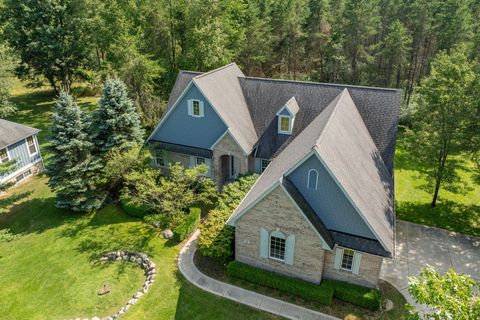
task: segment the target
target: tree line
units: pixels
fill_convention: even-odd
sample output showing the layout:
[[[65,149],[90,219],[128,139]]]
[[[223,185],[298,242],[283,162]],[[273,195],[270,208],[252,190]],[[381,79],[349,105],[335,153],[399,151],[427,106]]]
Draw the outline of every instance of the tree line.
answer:
[[[116,75],[126,83],[137,108],[143,111],[144,122],[151,126],[158,117],[179,69],[206,71],[233,61],[237,62],[247,75],[287,78],[399,88],[404,89],[405,101],[409,102],[414,89],[429,72],[432,59],[441,50],[449,51],[461,44],[466,44],[469,58],[478,61],[480,41],[480,2],[476,0],[230,0],[152,0],[132,1],[110,0],[2,0],[2,32],[4,41],[17,52],[21,61],[16,71],[24,77],[43,76],[55,90],[69,91],[74,81],[89,81],[100,84],[107,76]]]

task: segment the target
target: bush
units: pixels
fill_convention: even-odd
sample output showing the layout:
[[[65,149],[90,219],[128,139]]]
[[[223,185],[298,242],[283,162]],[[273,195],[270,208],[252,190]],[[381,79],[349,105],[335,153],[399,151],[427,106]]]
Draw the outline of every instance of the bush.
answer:
[[[126,195],[122,195],[120,198],[120,204],[123,210],[128,214],[132,216],[142,218],[146,215],[149,214],[149,207],[136,202],[133,199]]]
[[[186,239],[197,227],[200,221],[201,215],[201,209],[197,207],[191,207],[189,214],[185,217],[183,221],[179,226],[175,228],[174,232],[174,236],[173,236],[175,240],[180,242]]]
[[[239,177],[239,179],[225,186],[223,193],[219,197],[217,205],[214,209],[209,212],[208,217],[200,227],[201,232],[198,244],[198,250],[205,256],[221,258],[225,260],[230,259],[233,254],[234,228],[225,224],[228,219],[259,176],[256,174]]]
[[[312,284],[308,282],[284,276],[271,272],[246,265],[237,261],[231,261],[227,267],[227,274],[229,277],[233,277],[241,279],[260,285],[296,295],[305,299],[318,302],[325,305],[329,305],[332,303],[333,291],[334,289],[330,286]]]
[[[18,235],[12,234],[10,230],[10,229],[6,228],[8,229],[0,229],[0,242],[9,242],[13,240],[14,240],[20,236]]]
[[[372,288],[368,288],[361,286],[349,283],[339,281],[331,280],[324,280],[322,283],[326,286],[331,287],[334,292],[334,297],[340,300],[351,303],[358,306],[371,310],[375,311],[379,309],[381,302],[381,294],[379,290]]]

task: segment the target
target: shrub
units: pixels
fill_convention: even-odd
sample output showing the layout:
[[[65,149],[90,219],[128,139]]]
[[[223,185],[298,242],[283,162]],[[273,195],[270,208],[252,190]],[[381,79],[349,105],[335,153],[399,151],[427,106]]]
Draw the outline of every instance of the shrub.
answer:
[[[19,235],[12,234],[10,231],[10,229],[6,228],[8,229],[0,229],[0,242],[9,242],[19,237]]]
[[[260,285],[296,295],[305,299],[318,302],[325,305],[329,305],[332,303],[333,289],[331,286],[313,284],[308,282],[284,276],[271,272],[246,265],[237,261],[231,261],[227,267],[227,274],[229,277],[233,277],[241,279]]]
[[[123,210],[128,214],[132,216],[142,218],[149,213],[149,209],[148,206],[135,202],[132,198],[126,195],[122,195],[120,198],[120,204]]]
[[[200,221],[201,215],[201,209],[197,207],[191,207],[190,210],[189,214],[185,217],[183,221],[179,226],[175,228],[174,233],[174,239],[180,242],[186,239],[197,227]]]
[[[369,288],[349,283],[339,281],[331,280],[325,280],[322,282],[325,286],[333,288],[334,293],[334,297],[340,300],[351,303],[358,306],[371,310],[375,311],[379,309],[381,302],[381,294],[379,290],[374,288]]]
[[[235,209],[259,176],[256,174],[239,177],[239,179],[225,186],[224,190],[219,197],[217,205],[214,209],[209,212],[208,217],[200,227],[201,232],[198,244],[198,250],[205,256],[222,258],[226,260],[230,259],[233,253],[234,228],[225,224],[228,219]]]

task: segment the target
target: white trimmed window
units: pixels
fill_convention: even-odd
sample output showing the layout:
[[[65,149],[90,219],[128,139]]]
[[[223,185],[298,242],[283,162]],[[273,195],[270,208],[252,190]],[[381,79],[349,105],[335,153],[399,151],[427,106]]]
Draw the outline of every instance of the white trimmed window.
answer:
[[[266,228],[260,227],[260,257],[275,260],[284,263],[288,265],[294,265],[295,235],[291,235],[285,236],[285,234],[280,231],[276,230],[269,233]]]
[[[307,187],[308,189],[317,190],[318,182],[318,174],[317,170],[313,169],[310,169],[308,173],[307,183]]]
[[[37,147],[35,141],[34,136],[30,136],[29,138],[28,136],[26,140],[29,152],[29,155],[32,156],[38,153]]]
[[[28,170],[23,173],[19,175],[15,178],[16,182],[17,183],[32,175],[32,172],[30,168],[29,170]]]
[[[285,255],[286,239],[283,233],[282,233],[278,231],[273,231],[271,235],[270,236],[270,247],[269,254],[270,258],[276,259],[284,261],[285,259]]]
[[[261,159],[261,173],[263,173],[266,169],[270,162],[270,160],[266,159]]]
[[[335,269],[353,273],[354,274],[359,274],[362,255],[360,252],[349,249],[337,247],[335,251],[334,268]]]
[[[195,165],[201,165],[206,164],[206,159],[202,157],[195,157]]]
[[[5,163],[9,161],[9,156],[6,148],[2,148],[4,149],[0,149],[0,163]]]
[[[341,265],[341,269],[348,271],[352,271],[353,264],[354,252],[353,250],[344,249],[343,252],[342,260]]]
[[[188,101],[188,114],[193,117],[203,117],[204,115],[204,105],[203,101],[195,99],[191,99],[189,100]]]
[[[278,133],[283,134],[291,134],[292,132],[292,120],[290,116],[289,116],[282,115],[278,116]]]
[[[162,167],[166,166],[165,152],[161,150],[155,150],[155,164],[158,166]]]

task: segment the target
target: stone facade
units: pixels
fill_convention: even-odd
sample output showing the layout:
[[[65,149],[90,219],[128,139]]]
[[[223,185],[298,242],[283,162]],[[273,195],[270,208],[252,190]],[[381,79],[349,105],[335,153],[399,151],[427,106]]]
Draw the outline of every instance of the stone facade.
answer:
[[[316,283],[320,282],[322,278],[326,278],[349,282],[369,287],[377,287],[383,257],[362,253],[359,274],[335,269],[334,264],[335,247],[333,251],[322,249],[320,237],[307,221],[305,216],[300,212],[281,187],[278,187],[240,217],[235,223],[235,259],[239,261],[253,266]],[[295,235],[294,261],[292,266],[279,261],[260,257],[260,230],[263,226],[269,231],[278,230],[282,232],[287,236],[291,234]]]
[[[325,278],[349,282],[368,287],[377,287],[383,259],[382,257],[363,253],[361,253],[362,255],[359,272],[358,274],[354,274],[351,272],[339,269],[335,269],[334,266],[335,248],[333,252],[327,251],[325,255],[324,272],[323,277]]]
[[[44,169],[43,161],[41,160],[40,160],[27,169],[23,169],[16,174],[5,182],[6,183],[15,183],[13,184],[21,183],[27,180],[32,176],[36,175],[43,171]],[[18,182],[16,182],[17,177],[18,177],[26,173],[29,169],[31,171],[31,175],[28,176]]]
[[[278,187],[236,221],[235,226],[235,259],[241,262],[254,266],[312,282],[317,283],[321,282],[324,262],[325,251],[321,246],[321,241],[318,235],[308,223],[301,212],[295,206],[281,187]],[[295,235],[294,260],[293,265],[288,265],[280,261],[260,257],[260,227],[266,228],[270,232],[276,230],[283,232],[287,236],[292,234]]]
[[[213,152],[212,164],[213,174],[213,178],[219,187],[223,184],[222,173],[222,156],[234,156],[236,163],[236,170],[237,174],[246,174],[249,170],[250,157],[246,155],[238,144],[232,137],[230,133],[226,133],[222,138],[214,147]]]

